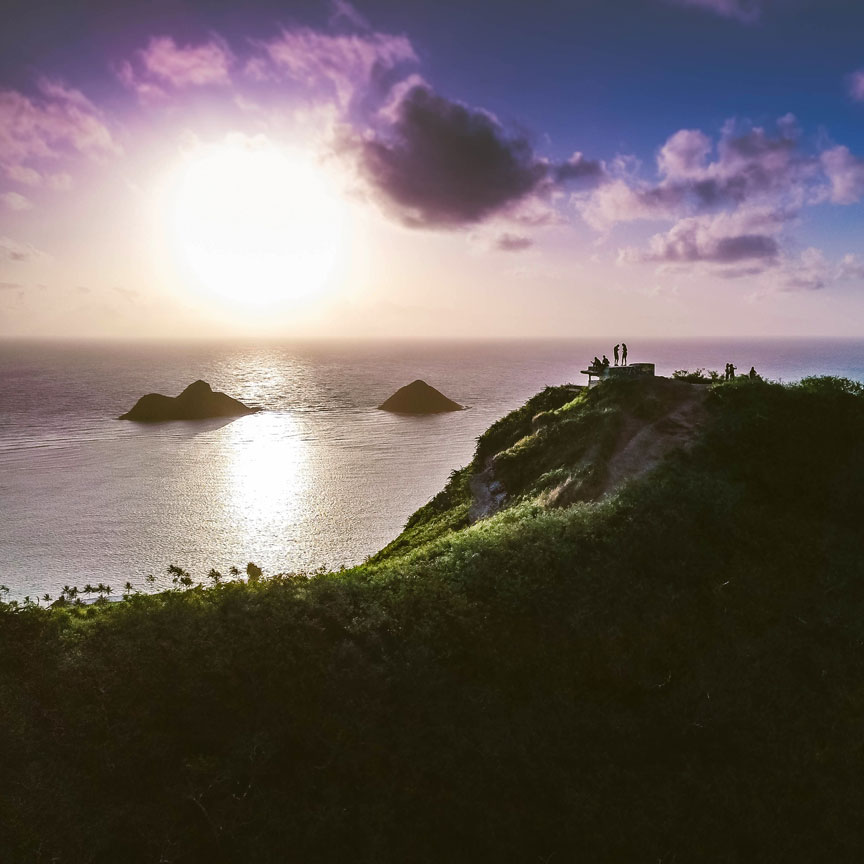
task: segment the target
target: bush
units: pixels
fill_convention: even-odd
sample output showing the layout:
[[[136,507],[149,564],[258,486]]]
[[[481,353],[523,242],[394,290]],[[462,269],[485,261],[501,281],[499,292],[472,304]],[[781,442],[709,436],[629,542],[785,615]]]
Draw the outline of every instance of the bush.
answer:
[[[219,582],[207,589],[177,583],[176,590],[85,607],[0,604],[0,719],[8,745],[0,750],[0,859],[5,862],[392,861],[858,861],[864,838],[860,814],[864,704],[864,575],[859,520],[864,508],[864,396],[852,381],[812,379],[795,386],[742,382],[709,390],[707,423],[698,445],[597,503],[549,510],[527,499],[469,527],[454,528],[470,501],[470,469],[455,472],[443,493],[412,518],[397,551],[345,572]],[[638,417],[642,390],[603,386],[576,400],[548,391],[529,409],[504,418],[479,450],[499,458],[517,489],[543,488],[572,470],[587,448],[598,453],[621,411]],[[557,421],[532,433],[531,420],[540,410],[556,413]]]

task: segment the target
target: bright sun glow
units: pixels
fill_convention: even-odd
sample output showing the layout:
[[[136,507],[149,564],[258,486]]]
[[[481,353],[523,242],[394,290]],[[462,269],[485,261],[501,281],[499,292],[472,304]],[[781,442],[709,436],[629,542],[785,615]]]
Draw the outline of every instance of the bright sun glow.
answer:
[[[253,308],[268,308],[296,301],[322,292],[342,251],[345,208],[312,159],[259,140],[243,139],[201,148],[187,158],[177,179],[171,207],[174,243],[185,268],[206,292],[235,304]]]

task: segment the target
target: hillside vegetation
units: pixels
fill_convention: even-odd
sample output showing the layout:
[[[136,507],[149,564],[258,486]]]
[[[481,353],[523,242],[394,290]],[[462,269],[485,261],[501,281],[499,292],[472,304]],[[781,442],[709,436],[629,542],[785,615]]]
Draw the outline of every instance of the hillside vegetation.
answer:
[[[472,464],[453,473],[445,489],[410,518],[402,535],[362,566],[344,572],[238,580],[87,606],[0,605],[0,859],[4,862],[672,862],[859,861],[864,844],[864,557],[864,394],[858,383],[810,378],[793,387],[748,380],[716,384],[659,379],[653,382],[606,382],[595,388],[549,387],[481,435]]]

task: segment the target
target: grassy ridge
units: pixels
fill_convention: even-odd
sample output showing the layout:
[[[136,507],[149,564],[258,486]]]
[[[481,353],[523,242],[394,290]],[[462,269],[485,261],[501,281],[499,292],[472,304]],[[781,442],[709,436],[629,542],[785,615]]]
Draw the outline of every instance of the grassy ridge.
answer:
[[[864,394],[851,382],[815,378],[793,387],[746,381],[711,388],[704,432],[694,447],[600,502],[553,508],[541,506],[549,472],[600,470],[621,413],[654,416],[659,409],[631,386],[603,386],[581,396],[552,387],[482,435],[475,460],[409,522],[404,536],[365,565],[343,573],[232,583],[82,608],[0,607],[0,722],[8,746],[0,749],[0,861],[364,861],[851,861],[860,859],[864,707],[864,578],[860,526],[864,503]],[[490,462],[505,479],[510,507],[468,527],[469,478]]]

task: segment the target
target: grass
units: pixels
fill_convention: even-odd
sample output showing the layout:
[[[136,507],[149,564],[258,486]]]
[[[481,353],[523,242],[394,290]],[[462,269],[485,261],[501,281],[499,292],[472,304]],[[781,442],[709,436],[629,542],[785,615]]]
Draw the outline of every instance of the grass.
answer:
[[[480,436],[476,459],[410,520],[402,537],[365,565],[337,574],[235,581],[82,607],[0,606],[0,723],[7,747],[0,749],[0,860],[12,862],[647,861],[858,861],[863,844],[861,775],[864,771],[864,581],[859,521],[864,508],[864,395],[854,382],[814,378],[793,387],[741,380],[708,387],[705,430],[694,447],[600,501],[550,509],[541,505],[543,488],[580,465],[600,468],[621,415],[656,417],[666,397],[612,381],[581,395],[551,387]],[[467,526],[470,476],[490,462],[505,476],[510,505],[493,517]]]

